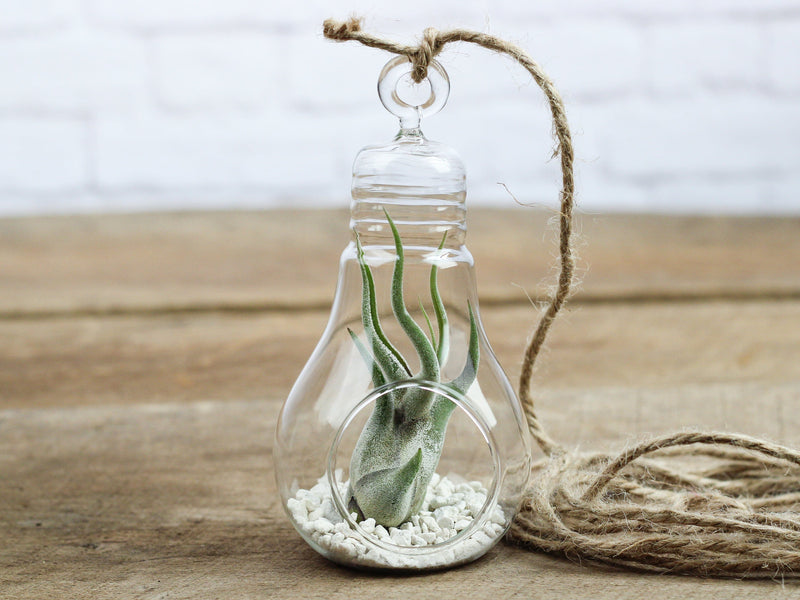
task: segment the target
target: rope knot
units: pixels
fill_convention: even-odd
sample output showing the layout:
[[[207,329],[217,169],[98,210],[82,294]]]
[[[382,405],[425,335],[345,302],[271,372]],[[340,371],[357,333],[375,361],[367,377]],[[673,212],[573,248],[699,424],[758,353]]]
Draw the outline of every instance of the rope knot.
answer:
[[[339,21],[332,19],[326,19],[323,23],[323,33],[326,38],[338,40],[345,40],[352,39],[352,34],[360,32],[362,27],[363,19],[358,17],[353,16],[346,21]]]
[[[424,30],[422,39],[419,45],[413,52],[408,55],[413,67],[411,75],[413,80],[417,83],[421,83],[427,76],[427,72],[429,64],[438,54],[442,50],[443,44],[438,32],[435,28],[429,27]]]

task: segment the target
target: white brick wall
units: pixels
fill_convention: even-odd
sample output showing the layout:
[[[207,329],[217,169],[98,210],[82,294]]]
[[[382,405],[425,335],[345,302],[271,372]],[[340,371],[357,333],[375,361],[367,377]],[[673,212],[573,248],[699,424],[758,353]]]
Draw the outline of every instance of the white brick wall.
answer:
[[[798,59],[800,55],[800,19],[789,22],[780,22],[773,25],[767,31],[769,59],[767,70],[768,84],[773,91],[797,97],[800,93],[800,66]]]
[[[86,133],[84,123],[79,120],[47,117],[23,118],[0,118],[0,192],[12,208],[14,201],[24,202],[26,194],[55,193],[62,191],[73,193],[85,185],[87,177]]]
[[[279,95],[275,93],[276,83],[285,80],[285,70],[281,53],[281,40],[253,32],[227,32],[223,33],[199,34],[189,33],[161,36],[156,40],[153,54],[156,98],[168,109],[187,112],[213,109],[229,112],[240,110],[265,110],[279,105]]]
[[[443,28],[459,25],[489,31],[522,44],[548,70],[564,94],[574,131],[580,202],[585,211],[614,210],[800,214],[800,0],[438,0],[407,0],[402,6],[383,0],[313,0],[289,2],[270,0],[0,0],[0,215],[58,212],[292,206],[347,206],[351,160],[361,146],[390,138],[397,126],[375,97],[375,81],[388,55],[353,44],[334,44],[321,38],[321,21],[328,16],[365,15],[368,29],[410,42],[427,25]],[[468,165],[470,201],[503,206],[512,202],[500,181],[522,202],[552,206],[557,195],[558,163],[548,159],[553,146],[547,112],[539,92],[518,65],[462,44],[448,49],[440,56],[453,81],[450,102],[443,112],[424,124],[427,135],[458,148]]]
[[[91,114],[96,112],[129,111],[136,105],[146,103],[148,80],[145,48],[141,41],[128,35],[82,30],[68,30],[40,34],[0,38],[0,81],[5,82],[0,88],[0,109],[17,112],[34,111],[52,112],[69,111]]]
[[[0,0],[0,32],[11,33],[37,30],[41,31],[50,28],[58,27],[78,18],[79,12],[79,0]]]
[[[654,25],[649,28],[646,48],[648,69],[645,74],[648,90],[655,94],[665,96],[690,96],[705,88],[721,91],[734,89],[744,91],[755,88],[762,80],[759,73],[763,60],[763,31],[747,22],[727,21],[723,22],[689,24],[681,22]],[[795,53],[795,62],[800,54]]]

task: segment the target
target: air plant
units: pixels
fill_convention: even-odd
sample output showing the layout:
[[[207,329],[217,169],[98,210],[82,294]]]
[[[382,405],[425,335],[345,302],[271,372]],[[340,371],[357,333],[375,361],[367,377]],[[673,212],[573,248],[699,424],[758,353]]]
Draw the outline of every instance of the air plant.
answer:
[[[387,527],[400,525],[420,510],[430,481],[441,456],[447,424],[455,406],[452,401],[423,387],[412,386],[380,395],[357,442],[350,464],[350,483],[348,491],[348,509],[361,519],[374,518],[377,523]],[[374,281],[371,270],[365,261],[363,248],[357,238],[357,250],[362,279],[362,319],[367,341],[366,345],[348,328],[350,335],[371,372],[373,385],[376,389],[388,383],[406,380],[417,380],[441,383],[441,371],[449,353],[449,327],[447,314],[438,289],[438,266],[432,265],[430,275],[430,295],[437,324],[438,338],[434,336],[433,325],[421,302],[420,307],[428,328],[428,335],[409,314],[404,300],[403,285],[404,256],[402,240],[393,221],[384,210],[392,232],[397,256],[392,277],[391,302],[393,314],[419,356],[420,372],[412,374],[408,363],[383,332],[378,315]],[[464,395],[475,379],[479,361],[479,348],[477,327],[472,308],[468,303],[470,323],[469,348],[465,366],[459,377],[443,385]]]

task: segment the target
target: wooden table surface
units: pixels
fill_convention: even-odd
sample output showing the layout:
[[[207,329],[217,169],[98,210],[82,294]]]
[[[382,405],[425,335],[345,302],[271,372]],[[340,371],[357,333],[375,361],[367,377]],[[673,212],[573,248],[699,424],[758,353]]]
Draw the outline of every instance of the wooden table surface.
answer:
[[[333,566],[304,544],[282,512],[275,485],[270,451],[278,408],[322,332],[333,292],[339,252],[349,238],[345,212],[265,212],[0,219],[0,595],[4,598],[460,598],[800,598],[800,583],[720,581],[630,573],[539,554],[501,543],[483,559],[459,569],[416,577],[364,574]],[[800,440],[800,219],[706,218],[583,215],[578,219],[581,285],[566,314],[557,323],[536,375],[536,395],[544,424],[558,441],[587,448],[620,448],[637,437],[692,426],[746,432],[797,446]],[[482,310],[488,335],[509,376],[516,380],[526,336],[539,314],[526,296],[541,298],[553,282],[554,238],[544,213],[519,209],[506,211],[472,210],[468,243],[476,259]]]

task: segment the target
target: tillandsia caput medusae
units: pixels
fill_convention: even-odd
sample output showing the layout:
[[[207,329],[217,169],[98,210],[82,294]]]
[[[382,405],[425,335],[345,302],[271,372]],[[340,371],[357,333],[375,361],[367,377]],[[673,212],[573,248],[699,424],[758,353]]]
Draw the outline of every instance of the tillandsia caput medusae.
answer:
[[[450,400],[423,387],[412,386],[380,395],[357,442],[350,464],[350,483],[348,491],[348,509],[361,519],[374,518],[377,523],[387,527],[400,525],[420,510],[430,481],[441,456],[447,424],[456,405]],[[437,323],[438,339],[434,335],[433,325],[421,301],[420,307],[428,328],[429,337],[410,315],[405,304],[403,288],[404,254],[402,241],[393,220],[384,211],[393,235],[396,253],[391,290],[391,305],[395,317],[419,356],[420,371],[413,376],[407,362],[385,335],[379,321],[374,281],[370,268],[366,263],[362,246],[357,238],[357,250],[362,279],[362,319],[367,341],[366,346],[350,328],[348,332],[371,371],[373,384],[376,389],[388,383],[406,380],[415,380],[441,383],[441,366],[446,362],[449,350],[449,326],[447,314],[438,289],[438,266],[433,264],[430,274],[430,296]],[[479,361],[479,347],[477,327],[472,307],[468,302],[470,329],[468,353],[465,366],[457,378],[442,385],[464,395],[475,379]],[[438,249],[444,246],[444,237]]]

